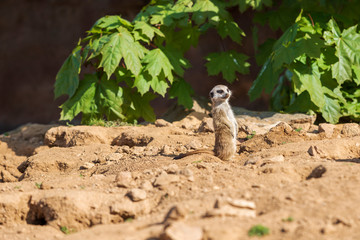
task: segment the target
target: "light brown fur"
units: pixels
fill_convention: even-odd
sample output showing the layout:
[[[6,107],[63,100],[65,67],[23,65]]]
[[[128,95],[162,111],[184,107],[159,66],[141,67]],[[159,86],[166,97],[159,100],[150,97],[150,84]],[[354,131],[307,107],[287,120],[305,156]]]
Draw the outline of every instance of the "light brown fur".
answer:
[[[236,151],[237,123],[228,101],[231,95],[231,91],[226,86],[222,85],[217,85],[212,89],[210,93],[210,97],[212,102],[212,114],[214,126],[215,134],[215,146],[213,151],[206,149],[201,149],[179,155],[175,159],[183,158],[183,157],[195,154],[204,153],[211,154],[216,156],[223,160],[230,160],[234,155]]]

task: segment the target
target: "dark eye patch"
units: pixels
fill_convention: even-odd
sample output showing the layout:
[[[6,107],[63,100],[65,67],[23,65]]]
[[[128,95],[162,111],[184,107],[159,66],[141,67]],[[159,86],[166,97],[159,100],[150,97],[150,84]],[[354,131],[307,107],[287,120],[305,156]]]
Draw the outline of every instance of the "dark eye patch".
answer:
[[[225,92],[222,90],[217,90],[217,93],[221,94]]]
[[[210,97],[213,98],[214,94],[213,92],[210,92]]]

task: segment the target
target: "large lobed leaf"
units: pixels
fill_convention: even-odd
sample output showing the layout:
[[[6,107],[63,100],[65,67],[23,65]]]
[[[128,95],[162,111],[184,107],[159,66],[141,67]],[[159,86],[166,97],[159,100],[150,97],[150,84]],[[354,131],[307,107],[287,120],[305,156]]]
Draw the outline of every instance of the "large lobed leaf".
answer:
[[[236,72],[243,74],[249,73],[249,68],[250,64],[246,61],[248,57],[246,55],[230,50],[231,51],[216,53],[212,53],[207,56],[206,59],[208,61],[206,64],[207,70],[209,75],[216,75],[221,73],[226,80],[231,83],[236,79]]]
[[[71,98],[74,94],[79,85],[79,76],[81,64],[81,46],[77,46],[73,51],[68,57],[63,64],[56,76],[55,86],[54,84],[55,99],[64,94],[68,94]]]

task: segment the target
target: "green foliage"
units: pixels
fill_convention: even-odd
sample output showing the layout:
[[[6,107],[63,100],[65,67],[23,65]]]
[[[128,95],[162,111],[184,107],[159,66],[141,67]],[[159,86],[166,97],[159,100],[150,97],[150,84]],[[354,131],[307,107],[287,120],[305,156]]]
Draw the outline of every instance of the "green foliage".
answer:
[[[298,112],[319,112],[327,122],[337,123],[341,117],[349,117],[355,120],[360,120],[358,111],[359,107],[357,94],[349,96],[349,90],[353,91],[360,83],[358,78],[360,62],[360,48],[359,39],[360,35],[357,30],[357,26],[351,26],[354,20],[359,22],[360,18],[352,14],[347,16],[335,14],[335,8],[341,5],[346,11],[353,12],[348,8],[349,2],[334,1],[326,7],[321,4],[316,6],[308,1],[302,1],[302,5],[298,3],[291,4],[287,1],[283,1],[278,10],[278,15],[283,12],[280,8],[287,4],[300,12],[294,23],[286,29],[281,37],[273,43],[269,52],[269,43],[262,49],[269,54],[258,76],[249,91],[250,100],[258,98],[264,89],[266,93],[272,93],[272,108],[277,111]],[[274,29],[279,28],[284,29],[287,24],[279,22],[277,26],[274,22]]]
[[[265,0],[231,0],[227,1],[213,0],[151,0],[131,22],[115,15],[100,18],[87,33],[86,37],[80,40],[60,69],[56,77],[54,93],[56,98],[62,95],[68,95],[68,99],[61,105],[61,120],[70,120],[81,114],[83,124],[101,123],[106,119],[112,121],[116,120],[133,123],[140,119],[155,121],[155,115],[150,102],[157,97],[177,99],[178,104],[191,109],[193,91],[191,87],[184,79],[184,73],[191,65],[184,55],[189,49],[198,45],[199,38],[210,29],[215,30],[221,39],[231,40],[235,44],[239,44],[246,35],[234,20],[228,9],[238,9],[242,13],[246,11],[255,11],[252,28],[252,32],[256,53],[256,63],[263,66],[249,91],[250,101],[260,97],[263,91],[271,96],[271,108],[276,111],[318,113],[328,122],[335,123],[344,117],[360,121],[360,34],[356,25],[360,20],[360,0],[347,1],[337,0],[283,0],[279,1]],[[239,74],[249,74],[248,56],[233,50],[224,51],[207,54],[205,66],[209,75],[221,75],[228,83],[233,83]],[[279,39],[258,39],[259,24],[268,25],[272,30],[283,33]],[[263,44],[258,45],[259,40],[265,40]]]
[[[265,226],[258,224],[260,225],[256,225],[252,227],[251,228],[248,232],[248,234],[250,237],[253,236],[261,236],[268,235],[269,233],[269,228],[265,227]]]
[[[111,121],[118,119],[125,122],[133,122],[140,118],[149,121],[155,121],[155,115],[150,103],[155,97],[159,96],[177,99],[179,104],[191,109],[193,91],[191,87],[183,78],[185,70],[190,67],[189,61],[183,56],[192,46],[197,47],[199,37],[211,28],[216,29],[221,38],[229,38],[236,43],[240,44],[245,34],[233,20],[227,9],[234,6],[223,1],[211,0],[181,0],[177,1],[167,0],[154,0],[142,9],[132,22],[126,20],[118,16],[106,16],[99,19],[87,33],[86,37],[81,40],[66,60],[56,76],[55,89],[55,99],[64,94],[70,97],[60,106],[62,110],[60,120],[70,120],[82,113],[82,123],[87,124],[102,122],[104,118]],[[209,74],[215,75],[221,72],[227,81],[232,82],[236,79],[236,72],[243,74],[248,73],[249,64],[245,62],[248,56],[232,51],[211,54],[207,57]],[[228,64],[225,69],[221,69],[218,65],[219,61]],[[85,67],[88,74],[78,75]]]

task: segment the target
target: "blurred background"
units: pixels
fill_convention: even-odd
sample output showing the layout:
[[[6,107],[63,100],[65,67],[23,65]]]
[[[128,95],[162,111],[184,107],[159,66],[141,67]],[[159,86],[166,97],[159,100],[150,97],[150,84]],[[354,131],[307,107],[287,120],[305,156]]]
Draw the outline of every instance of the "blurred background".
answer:
[[[18,0],[0,0],[0,7],[0,133],[8,131],[28,122],[37,123],[47,123],[56,122],[59,118],[60,110],[58,106],[66,100],[65,95],[54,101],[53,86],[55,82],[55,77],[62,64],[81,37],[86,36],[86,32],[101,16],[118,14],[131,21],[136,15],[149,1],[145,0]],[[208,77],[204,64],[206,55],[210,52],[234,49],[249,55],[250,75],[238,75],[238,80],[230,86],[234,96],[231,101],[232,105],[254,110],[268,110],[268,97],[264,96],[250,104],[247,92],[258,73],[260,67],[256,65],[250,24],[253,13],[249,10],[240,15],[238,10],[234,9],[233,16],[239,27],[245,31],[247,37],[243,39],[241,47],[229,41],[223,40],[212,31],[201,37],[197,48],[190,49],[186,56],[190,60],[192,67],[185,73],[185,80],[191,84],[196,95],[207,96],[211,88],[217,84],[223,84],[230,85],[220,76]],[[161,116],[173,102],[160,97],[151,102],[157,116]],[[275,34],[269,29],[259,26],[259,44],[266,38]]]

